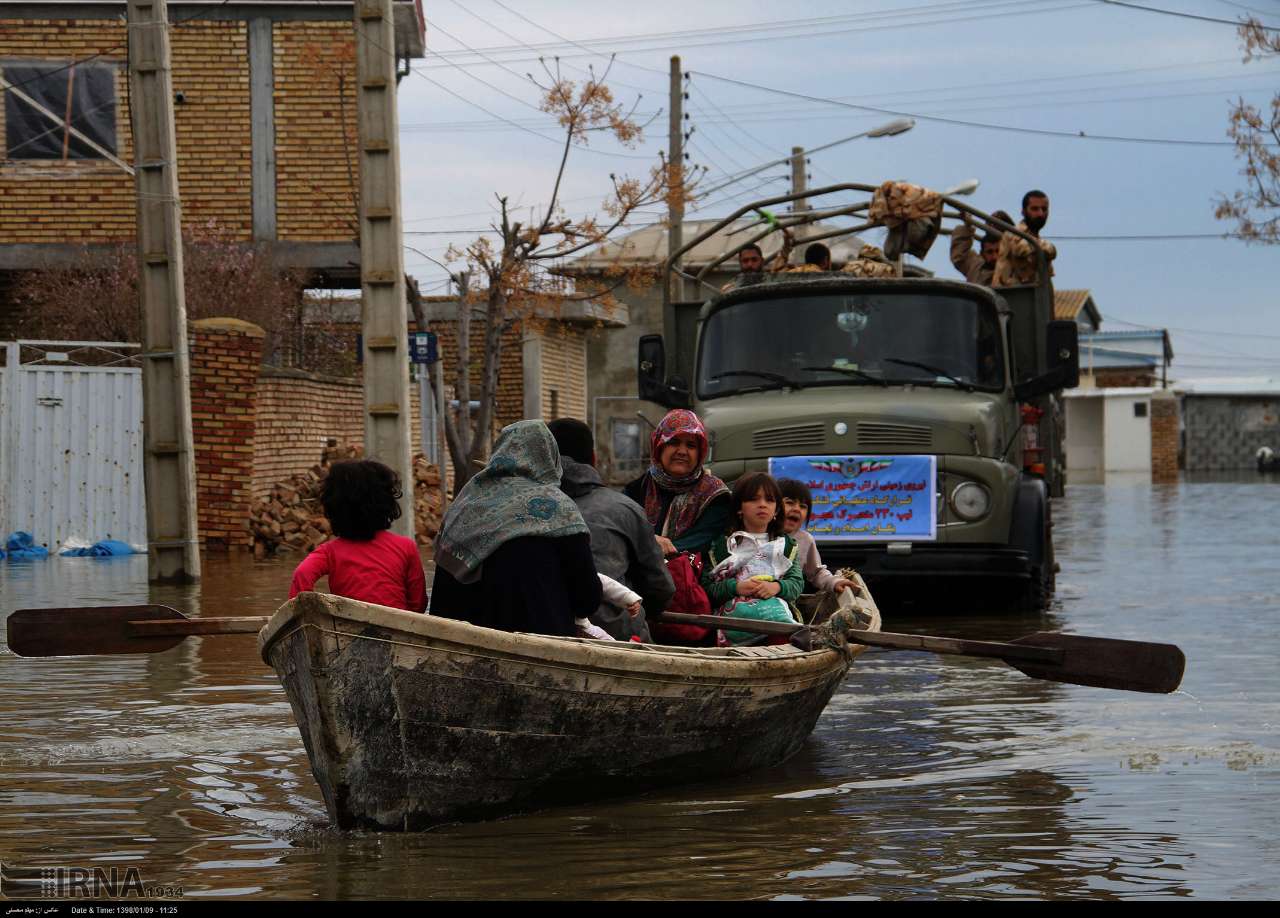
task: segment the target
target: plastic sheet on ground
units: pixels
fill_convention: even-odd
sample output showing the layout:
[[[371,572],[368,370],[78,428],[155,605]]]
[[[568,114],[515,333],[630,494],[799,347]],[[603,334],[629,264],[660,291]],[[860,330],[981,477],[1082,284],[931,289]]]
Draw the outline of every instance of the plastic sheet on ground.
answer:
[[[74,557],[109,557],[135,554],[135,550],[133,546],[118,540],[101,540],[87,547],[66,547],[59,553],[63,556]]]
[[[48,557],[48,549],[42,545],[36,544],[32,535],[24,531],[16,531],[7,537],[4,547],[5,551],[0,551],[0,558],[5,557],[6,551],[10,560],[27,559],[40,559]]]

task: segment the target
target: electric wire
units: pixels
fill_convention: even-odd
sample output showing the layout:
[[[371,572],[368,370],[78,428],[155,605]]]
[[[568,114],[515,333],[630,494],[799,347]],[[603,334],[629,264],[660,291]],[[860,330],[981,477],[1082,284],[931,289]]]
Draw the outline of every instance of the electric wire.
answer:
[[[1103,4],[1112,6],[1175,17],[1233,26],[1238,28],[1246,24],[1242,21],[1224,19],[1202,15],[1140,5],[1122,0],[1098,0]],[[1280,28],[1260,26],[1265,31],[1280,32]]]
[[[1040,136],[1114,142],[1195,147],[1232,147],[1236,145],[1230,141],[1213,141],[1173,138],[1149,138],[1102,134],[1091,134],[1084,131],[1074,132],[978,122],[837,101],[708,73],[704,71],[694,71],[710,79],[774,94],[863,111],[910,118],[955,126]]]

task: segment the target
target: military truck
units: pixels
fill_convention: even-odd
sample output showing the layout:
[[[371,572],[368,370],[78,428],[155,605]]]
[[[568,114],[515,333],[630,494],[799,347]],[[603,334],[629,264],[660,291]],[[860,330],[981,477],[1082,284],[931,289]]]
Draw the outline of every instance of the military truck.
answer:
[[[1063,492],[1065,470],[1056,393],[1079,382],[1076,323],[1053,320],[1051,287],[1042,253],[1039,284],[994,290],[898,265],[894,277],[870,279],[837,272],[764,274],[744,277],[727,290],[711,289],[704,279],[717,265],[778,229],[795,227],[802,247],[814,241],[865,231],[869,199],[772,218],[693,276],[679,269],[681,254],[745,217],[799,199],[853,194],[869,197],[878,186],[846,183],[748,203],[685,245],[668,260],[663,335],[646,335],[639,343],[638,382],[641,399],[697,411],[711,433],[709,468],[727,482],[756,469],[805,480],[815,492],[809,524],[829,568],[856,567],[873,587],[891,585],[980,588],[977,580],[1002,582],[1001,594],[1014,609],[1042,610],[1056,585],[1050,498]],[[963,218],[1034,241],[1017,229],[950,196],[943,195],[942,231]],[[840,216],[864,222],[829,229]],[[671,296],[693,285],[703,296]]]

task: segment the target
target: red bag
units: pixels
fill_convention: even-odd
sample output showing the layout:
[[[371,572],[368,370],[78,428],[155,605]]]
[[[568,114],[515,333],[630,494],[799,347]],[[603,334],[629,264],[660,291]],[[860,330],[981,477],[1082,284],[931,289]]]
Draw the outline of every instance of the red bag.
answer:
[[[710,601],[700,582],[703,564],[701,557],[693,552],[683,552],[666,560],[668,571],[675,585],[675,593],[665,611],[688,614],[711,615]],[[655,642],[688,646],[700,646],[713,642],[713,631],[709,628],[697,625],[651,622],[651,629]]]

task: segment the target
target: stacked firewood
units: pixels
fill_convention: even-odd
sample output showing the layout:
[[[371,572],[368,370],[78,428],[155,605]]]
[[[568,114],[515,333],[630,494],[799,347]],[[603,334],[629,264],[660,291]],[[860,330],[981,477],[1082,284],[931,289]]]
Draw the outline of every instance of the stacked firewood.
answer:
[[[292,475],[274,486],[266,496],[257,501],[250,513],[249,526],[253,541],[254,556],[259,559],[278,552],[308,553],[331,536],[331,529],[320,502],[320,489],[332,462],[361,457],[361,449],[355,446],[340,447],[331,439],[322,454],[321,461],[304,472]],[[439,530],[442,514],[442,499],[439,469],[418,455],[413,462],[415,530],[419,545],[430,545]]]

